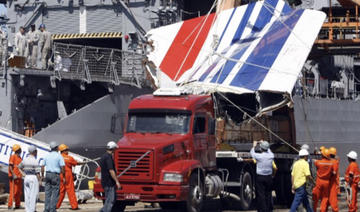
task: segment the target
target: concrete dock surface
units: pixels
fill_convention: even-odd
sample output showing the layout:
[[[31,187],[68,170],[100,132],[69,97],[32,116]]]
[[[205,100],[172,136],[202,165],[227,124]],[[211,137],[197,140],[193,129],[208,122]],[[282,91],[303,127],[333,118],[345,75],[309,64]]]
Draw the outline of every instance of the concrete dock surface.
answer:
[[[127,206],[125,211],[130,212],[145,212],[149,211],[160,212],[167,212],[163,210],[155,204],[153,208],[150,203],[138,203],[133,206]],[[81,212],[97,212],[101,209],[102,205],[102,201],[94,199],[89,199],[85,204],[79,204],[80,210],[75,210]],[[221,211],[228,212],[235,212],[241,210],[222,210],[221,205],[219,200],[213,200],[207,201],[204,205],[204,212],[217,212]],[[343,192],[339,197],[339,211],[343,212],[348,211],[347,204],[345,199],[345,195]],[[72,211],[67,198],[65,198],[61,208],[56,211],[60,212],[65,212]],[[289,208],[281,208],[275,205],[274,211],[281,212],[289,211]],[[44,209],[44,203],[37,203],[37,211],[42,212]],[[25,212],[24,206],[25,206],[23,201],[21,204],[22,209],[12,210],[9,211],[24,212]],[[7,204],[2,204],[0,207],[0,211],[8,211]],[[254,209],[246,211],[244,212],[255,212],[256,210]],[[179,211],[175,209],[171,211]],[[358,203],[359,201],[359,195],[358,197]],[[329,206],[329,212],[331,209]]]

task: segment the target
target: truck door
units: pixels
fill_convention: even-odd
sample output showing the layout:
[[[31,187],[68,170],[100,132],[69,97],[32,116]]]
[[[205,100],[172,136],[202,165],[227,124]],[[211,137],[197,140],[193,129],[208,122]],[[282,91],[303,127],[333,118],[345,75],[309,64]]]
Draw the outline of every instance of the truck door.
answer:
[[[206,116],[202,114],[196,114],[194,119],[193,130],[194,152],[195,150],[195,159],[199,160],[203,167],[207,167],[209,162],[208,159],[207,151],[208,147],[208,139],[206,127]]]

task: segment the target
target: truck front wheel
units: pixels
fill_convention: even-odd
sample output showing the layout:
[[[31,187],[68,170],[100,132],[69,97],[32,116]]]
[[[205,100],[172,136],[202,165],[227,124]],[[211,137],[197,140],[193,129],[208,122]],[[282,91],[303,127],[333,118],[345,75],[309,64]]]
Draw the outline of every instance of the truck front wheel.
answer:
[[[253,198],[253,186],[252,177],[250,173],[249,172],[245,172],[242,177],[242,180],[240,190],[240,205],[243,210],[247,210],[250,208]]]
[[[201,179],[202,178],[198,179],[198,174],[192,173],[194,174],[191,174],[189,182],[189,193],[188,198],[186,202],[186,208],[188,212],[200,212],[202,208],[204,196],[203,183]]]

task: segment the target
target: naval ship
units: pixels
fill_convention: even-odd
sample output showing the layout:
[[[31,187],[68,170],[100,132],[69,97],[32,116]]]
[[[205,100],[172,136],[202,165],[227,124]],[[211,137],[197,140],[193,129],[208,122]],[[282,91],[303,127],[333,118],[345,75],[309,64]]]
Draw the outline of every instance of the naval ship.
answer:
[[[6,13],[2,14],[2,32],[7,35],[3,39],[3,46],[7,46],[1,54],[2,61],[0,71],[0,126],[18,133],[46,142],[54,140],[69,145],[71,151],[90,158],[97,158],[103,153],[105,144],[109,141],[121,138],[128,105],[131,99],[139,95],[153,92],[156,86],[151,75],[144,67],[148,41],[145,33],[152,29],[205,15],[210,11],[217,12],[213,1],[201,0],[194,1],[188,0],[60,0],[20,0],[16,1],[8,0],[5,5]],[[297,81],[296,85],[292,93],[292,115],[288,116],[289,121],[295,122],[294,136],[287,139],[291,143],[307,143],[313,148],[321,146],[335,146],[340,154],[342,171],[346,165],[345,153],[351,150],[357,151],[356,146],[359,130],[360,106],[358,102],[358,93],[360,80],[358,47],[359,43],[359,30],[358,5],[357,1],[333,0],[288,0],[288,4],[295,8],[312,9],[324,11],[328,16]],[[53,39],[52,58],[47,69],[40,69],[40,58],[38,58],[38,67],[28,68],[22,59],[17,57],[8,60],[14,47],[14,35],[22,25],[29,30],[31,24],[45,24]],[[222,10],[257,1],[249,0],[229,0],[216,2]],[[256,111],[262,107],[255,103],[251,111]]]

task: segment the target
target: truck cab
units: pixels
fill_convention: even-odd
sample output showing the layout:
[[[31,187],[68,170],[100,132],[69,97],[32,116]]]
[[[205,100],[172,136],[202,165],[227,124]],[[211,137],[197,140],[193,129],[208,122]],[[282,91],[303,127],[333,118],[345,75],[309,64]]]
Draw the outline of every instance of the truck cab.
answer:
[[[139,201],[146,202],[158,202],[162,208],[182,207],[188,211],[200,211],[202,206],[203,198],[210,195],[218,195],[221,189],[218,185],[212,186],[210,190],[205,188],[205,177],[209,181],[221,181],[217,175],[208,175],[216,170],[216,153],[214,108],[211,96],[207,95],[186,95],[168,96],[144,95],[133,99],[129,106],[126,128],[124,135],[118,142],[119,147],[113,155],[121,188],[117,190],[117,201],[113,209],[117,211],[124,209],[126,205]],[[105,199],[99,177],[97,178],[94,187],[94,195],[100,199]]]

